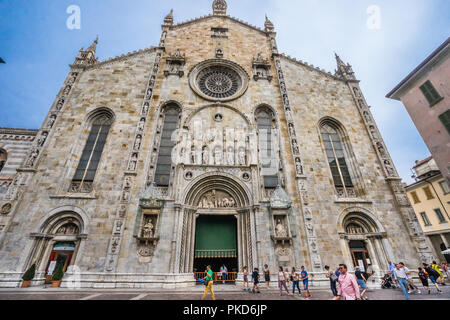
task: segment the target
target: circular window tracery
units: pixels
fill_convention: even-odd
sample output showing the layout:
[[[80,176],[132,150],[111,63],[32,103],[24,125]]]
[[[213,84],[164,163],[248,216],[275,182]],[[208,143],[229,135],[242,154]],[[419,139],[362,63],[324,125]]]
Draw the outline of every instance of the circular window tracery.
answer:
[[[229,61],[221,60],[209,60],[194,67],[189,76],[191,88],[199,95],[207,100],[220,101],[229,101],[238,98],[246,91],[248,84],[248,74],[239,66]]]

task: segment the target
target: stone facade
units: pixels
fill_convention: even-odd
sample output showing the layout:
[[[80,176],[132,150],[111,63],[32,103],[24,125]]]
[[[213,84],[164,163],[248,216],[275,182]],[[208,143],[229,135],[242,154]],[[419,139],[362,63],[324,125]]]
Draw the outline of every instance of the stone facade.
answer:
[[[83,287],[181,287],[195,284],[193,273],[196,221],[199,216],[216,215],[235,217],[237,222],[237,258],[239,272],[244,266],[261,268],[267,262],[273,273],[278,266],[307,266],[314,283],[327,285],[322,266],[345,262],[352,268],[353,262],[349,246],[350,241],[364,242],[371,266],[378,275],[385,269],[387,259],[408,261],[412,265],[431,258],[410,206],[392,162],[351,69],[338,58],[338,71],[333,75],[278,53],[273,23],[266,18],[264,30],[226,15],[226,2],[215,0],[213,6],[213,15],[174,25],[173,11],[164,20],[160,45],[101,62],[95,58],[97,40],[86,50],[81,50],[37,137],[15,180],[0,204],[11,203],[11,211],[1,216],[0,259],[0,286],[18,286],[22,272],[33,262],[38,262],[38,271],[34,284],[43,284],[53,245],[67,241],[75,244],[73,255],[63,286],[69,286],[72,278],[78,271]],[[94,180],[90,182],[73,181],[90,129],[91,120],[102,114],[111,124]],[[332,122],[340,131],[354,187],[335,188],[320,134],[320,126]],[[178,114],[177,158],[165,173],[158,170],[160,154],[164,144],[164,120],[169,111]],[[257,114],[261,109],[271,114],[274,145],[271,158],[277,170],[268,174],[263,170],[261,132],[257,130]],[[265,187],[265,176],[276,177],[278,186]],[[156,179],[164,174],[170,179],[167,186],[158,185]],[[363,226],[359,233],[348,227],[359,223]],[[207,129],[216,130],[210,138]],[[191,138],[200,133],[200,140]]]

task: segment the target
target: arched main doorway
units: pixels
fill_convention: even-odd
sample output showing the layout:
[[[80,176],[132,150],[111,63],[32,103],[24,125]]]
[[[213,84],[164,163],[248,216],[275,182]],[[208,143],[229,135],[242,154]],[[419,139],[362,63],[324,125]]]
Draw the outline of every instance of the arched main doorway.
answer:
[[[188,187],[184,199],[184,205],[181,210],[182,216],[182,232],[180,244],[181,255],[178,263],[179,273],[204,272],[206,265],[212,265],[213,271],[218,272],[224,263],[227,268],[228,272],[240,272],[245,265],[251,268],[257,265],[254,222],[254,209],[250,202],[249,190],[243,183],[234,177],[225,173],[209,173],[201,176],[193,181]]]

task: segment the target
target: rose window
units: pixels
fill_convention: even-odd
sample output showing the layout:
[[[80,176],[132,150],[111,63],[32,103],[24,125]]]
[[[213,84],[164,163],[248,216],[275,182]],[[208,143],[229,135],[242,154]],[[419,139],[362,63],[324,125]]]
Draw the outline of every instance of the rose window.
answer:
[[[248,86],[248,76],[242,68],[234,63],[222,60],[210,60],[196,66],[189,74],[191,88],[199,95],[205,99],[216,101],[229,101],[240,97],[246,90]]]

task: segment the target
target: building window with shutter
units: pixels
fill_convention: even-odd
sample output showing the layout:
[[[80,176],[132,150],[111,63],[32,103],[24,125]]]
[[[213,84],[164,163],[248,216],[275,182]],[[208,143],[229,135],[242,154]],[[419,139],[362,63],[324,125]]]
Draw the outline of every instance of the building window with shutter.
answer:
[[[420,213],[421,216],[425,226],[430,226],[432,225],[429,220],[425,212]]]
[[[411,195],[413,199],[415,205],[416,204],[420,203],[420,200],[418,196],[416,191],[412,191],[414,192],[411,192]]]
[[[447,111],[440,115],[439,118],[450,135],[450,110],[447,110]]]
[[[427,200],[431,200],[435,198],[434,197],[429,187],[424,187],[426,188],[423,188],[425,194],[427,198]]]
[[[420,89],[426,98],[430,105],[431,106],[432,106],[436,104],[443,99],[439,94],[430,81],[429,80],[423,84],[420,88]]]
[[[450,193],[450,189],[448,184],[446,180],[439,182],[441,188],[445,196],[446,195]]]
[[[441,223],[445,223],[447,222],[440,209],[434,209],[435,212],[438,218],[440,223],[443,224]]]

